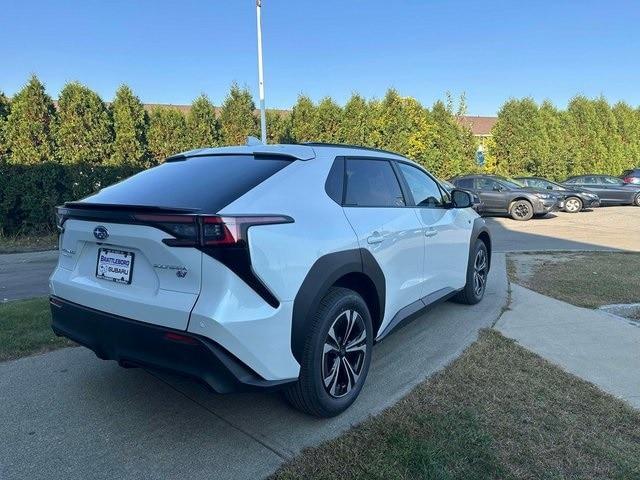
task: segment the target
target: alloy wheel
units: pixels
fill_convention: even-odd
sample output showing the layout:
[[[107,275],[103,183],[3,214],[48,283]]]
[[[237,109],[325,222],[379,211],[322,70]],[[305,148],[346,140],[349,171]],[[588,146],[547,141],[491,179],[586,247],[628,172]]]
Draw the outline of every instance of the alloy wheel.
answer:
[[[344,397],[355,387],[363,371],[367,353],[367,332],[363,317],[355,310],[345,310],[337,316],[330,327],[324,344],[322,360],[322,378],[325,389],[329,395],[335,398]]]
[[[580,204],[579,200],[574,198],[569,198],[565,203],[565,210],[571,213],[577,212],[580,208]]]
[[[482,295],[486,285],[486,281],[488,273],[488,261],[487,254],[485,250],[481,248],[477,251],[474,263],[473,290],[475,297],[480,297]]]

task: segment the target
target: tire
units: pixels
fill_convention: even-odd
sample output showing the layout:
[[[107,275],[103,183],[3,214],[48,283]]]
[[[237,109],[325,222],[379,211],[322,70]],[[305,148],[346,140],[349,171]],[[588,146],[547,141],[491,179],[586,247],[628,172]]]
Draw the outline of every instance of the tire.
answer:
[[[366,304],[360,295],[350,289],[332,287],[322,300],[318,309],[310,320],[312,323],[304,345],[301,361],[299,378],[297,382],[285,390],[285,397],[294,408],[317,417],[332,417],[345,411],[357,398],[366,379],[370,365],[373,342],[373,331],[371,317]],[[344,342],[343,338],[349,325],[353,328]],[[348,352],[350,342],[352,350]]]
[[[512,219],[519,221],[528,221],[533,217],[534,213],[533,206],[529,201],[525,200],[517,200],[511,203],[509,210],[509,214]]]
[[[639,195],[638,193],[634,199],[634,205],[640,207],[640,192]]]
[[[489,259],[488,250],[485,243],[481,240],[477,238],[468,263],[465,288],[454,297],[455,302],[471,305],[479,303],[482,299],[485,293],[487,280],[489,269]]]
[[[577,197],[568,197],[565,201],[565,205],[564,210],[568,213],[577,213],[581,211],[583,207],[583,203],[581,199]]]

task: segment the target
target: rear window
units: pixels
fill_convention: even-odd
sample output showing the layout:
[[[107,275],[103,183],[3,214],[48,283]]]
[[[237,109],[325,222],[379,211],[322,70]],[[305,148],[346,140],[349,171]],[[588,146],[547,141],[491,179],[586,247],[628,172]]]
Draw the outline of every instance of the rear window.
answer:
[[[94,195],[86,198],[83,202],[93,203],[131,205],[196,209],[211,212],[216,212],[241,196],[292,162],[278,157],[256,157],[248,155],[194,156],[185,160],[167,162],[158,166],[142,172],[109,187],[103,189]]]

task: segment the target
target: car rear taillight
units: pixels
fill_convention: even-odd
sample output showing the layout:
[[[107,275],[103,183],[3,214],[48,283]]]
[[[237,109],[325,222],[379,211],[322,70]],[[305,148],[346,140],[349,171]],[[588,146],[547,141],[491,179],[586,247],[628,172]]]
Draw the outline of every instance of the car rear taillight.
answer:
[[[170,246],[181,247],[221,247],[246,246],[247,229],[252,226],[288,223],[294,222],[290,217],[279,215],[251,216],[187,215],[163,215],[135,214],[135,218],[138,222],[158,228],[170,234],[176,238],[163,239],[164,243]]]

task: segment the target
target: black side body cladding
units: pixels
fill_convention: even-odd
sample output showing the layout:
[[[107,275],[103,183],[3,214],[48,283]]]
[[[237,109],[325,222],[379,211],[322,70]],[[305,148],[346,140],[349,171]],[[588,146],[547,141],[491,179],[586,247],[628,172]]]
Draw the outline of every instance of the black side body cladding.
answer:
[[[372,254],[367,249],[353,249],[329,254],[319,258],[315,262],[305,278],[294,300],[292,322],[291,346],[294,357],[300,362],[308,327],[312,316],[317,310],[322,299],[330,288],[343,276],[353,273],[362,273],[371,279],[375,287],[379,301],[380,319],[384,315],[386,292],[385,278],[383,273]]]

